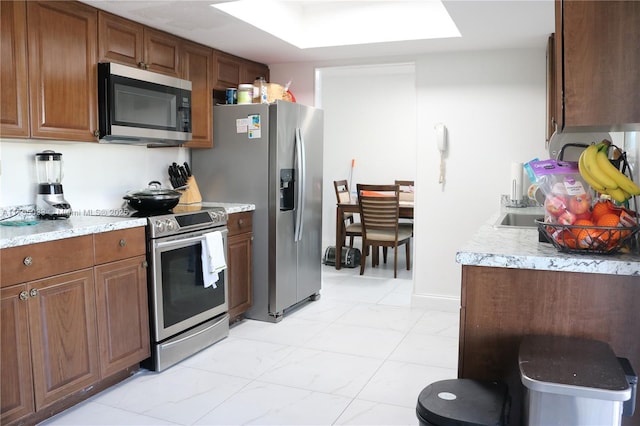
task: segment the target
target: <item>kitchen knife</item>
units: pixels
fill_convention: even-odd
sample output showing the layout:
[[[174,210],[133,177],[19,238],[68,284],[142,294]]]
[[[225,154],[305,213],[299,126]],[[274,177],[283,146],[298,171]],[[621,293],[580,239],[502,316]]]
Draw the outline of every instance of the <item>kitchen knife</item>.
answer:
[[[184,167],[187,173],[188,177],[192,176],[192,173],[190,168],[187,162],[184,162]]]
[[[178,185],[178,184],[176,180],[172,166],[169,166],[168,170],[169,178],[171,184],[175,189]]]
[[[181,181],[185,184],[187,183],[188,176],[186,171],[183,166],[178,166],[178,170],[180,177]]]

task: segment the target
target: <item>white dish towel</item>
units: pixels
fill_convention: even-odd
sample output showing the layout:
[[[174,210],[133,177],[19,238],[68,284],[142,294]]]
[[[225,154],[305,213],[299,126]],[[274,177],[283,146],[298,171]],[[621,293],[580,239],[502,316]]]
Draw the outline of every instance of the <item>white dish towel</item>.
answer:
[[[205,234],[202,243],[202,258],[203,280],[205,288],[213,286],[213,288],[217,288],[216,283],[218,280],[218,273],[225,269],[227,265],[225,259],[224,248],[222,240],[222,233],[219,231],[215,231],[210,233]]]

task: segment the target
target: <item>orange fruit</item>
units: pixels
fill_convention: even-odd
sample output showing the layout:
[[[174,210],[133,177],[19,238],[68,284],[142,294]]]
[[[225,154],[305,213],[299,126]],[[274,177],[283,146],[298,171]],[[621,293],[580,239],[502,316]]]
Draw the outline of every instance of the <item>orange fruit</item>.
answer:
[[[590,220],[586,219],[579,219],[572,225],[577,226],[571,229],[576,238],[578,247],[583,248],[590,248],[593,241],[592,234],[593,229],[589,229],[596,225]]]
[[[564,230],[554,235],[555,240],[561,245],[573,249],[577,248],[577,242],[576,238],[574,234],[568,230]]]
[[[592,220],[597,223],[600,218],[605,214],[614,213],[615,205],[611,201],[607,200],[598,202],[593,206],[592,211]]]
[[[614,213],[604,213],[596,222],[597,226],[608,227],[616,227],[618,226],[620,221],[619,216]]]
[[[606,227],[617,227],[620,221],[619,216],[614,213],[606,213],[597,221],[597,226]],[[621,231],[611,230],[605,230],[601,233],[603,234],[600,238],[603,243],[607,244],[612,242],[614,243],[618,241],[621,237]]]

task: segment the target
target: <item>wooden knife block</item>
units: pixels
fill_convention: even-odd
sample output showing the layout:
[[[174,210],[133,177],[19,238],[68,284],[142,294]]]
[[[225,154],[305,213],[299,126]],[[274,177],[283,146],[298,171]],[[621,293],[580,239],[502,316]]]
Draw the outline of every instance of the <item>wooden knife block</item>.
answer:
[[[187,188],[183,190],[179,190],[182,194],[179,200],[179,204],[188,204],[201,203],[202,199],[195,177],[193,175],[188,178],[187,183]]]

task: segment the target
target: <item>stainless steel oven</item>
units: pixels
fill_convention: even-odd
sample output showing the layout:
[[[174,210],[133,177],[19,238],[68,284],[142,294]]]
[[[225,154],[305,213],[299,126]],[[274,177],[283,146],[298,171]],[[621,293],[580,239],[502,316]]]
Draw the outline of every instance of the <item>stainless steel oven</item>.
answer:
[[[227,231],[226,227],[227,215],[224,209],[205,208],[201,210],[180,212],[178,207],[174,212],[148,218],[148,241],[150,313],[152,342],[152,355],[143,365],[152,370],[161,371],[227,336],[229,328],[227,275],[226,270],[219,272],[217,283],[205,288],[203,279],[202,246],[206,234],[213,232],[220,232],[225,254]]]

